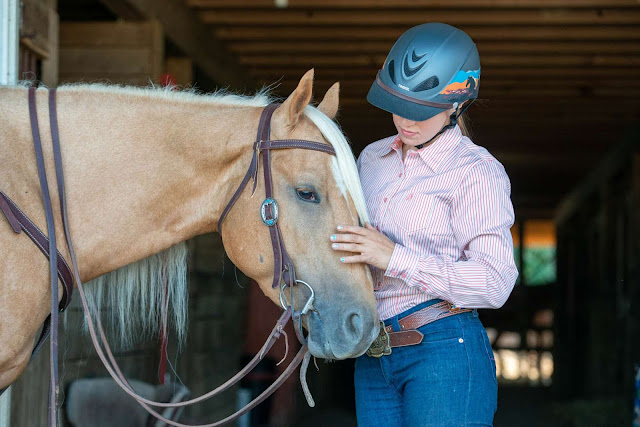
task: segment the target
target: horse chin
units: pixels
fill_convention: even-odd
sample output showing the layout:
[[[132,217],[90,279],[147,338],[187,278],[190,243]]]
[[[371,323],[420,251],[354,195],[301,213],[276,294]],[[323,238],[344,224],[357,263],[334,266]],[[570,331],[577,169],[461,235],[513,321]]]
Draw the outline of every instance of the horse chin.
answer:
[[[316,312],[311,312],[307,320],[307,324],[309,332],[307,339],[310,352],[313,356],[330,360],[340,360],[357,357],[364,354],[378,334],[378,322],[376,318],[364,320],[357,313],[352,313],[345,316],[329,316],[330,321],[324,321]]]

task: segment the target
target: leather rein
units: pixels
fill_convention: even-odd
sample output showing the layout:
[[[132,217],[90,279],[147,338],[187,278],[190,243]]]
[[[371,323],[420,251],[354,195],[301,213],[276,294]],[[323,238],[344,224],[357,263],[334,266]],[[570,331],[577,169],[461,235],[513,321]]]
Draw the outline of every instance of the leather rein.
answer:
[[[226,382],[215,389],[197,398],[177,403],[154,402],[138,395],[129,384],[117,364],[106,338],[99,316],[92,317],[78,269],[74,250],[69,230],[64,185],[64,179],[57,121],[56,89],[49,89],[49,114],[56,176],[62,221],[73,272],[72,279],[68,266],[56,248],[55,228],[38,125],[36,107],[36,88],[30,88],[28,97],[31,125],[48,230],[48,239],[5,194],[0,191],[0,210],[6,217],[15,233],[23,229],[50,260],[52,306],[51,314],[46,321],[31,358],[35,355],[50,332],[51,337],[50,384],[48,418],[50,427],[58,424],[57,406],[59,395],[58,360],[58,308],[61,312],[69,305],[74,280],[80,296],[93,344],[99,357],[116,383],[152,415],[170,425],[178,427],[211,427],[223,425],[235,420],[255,407],[268,397],[303,363],[300,376],[304,391],[310,406],[314,406],[305,378],[310,355],[302,329],[301,316],[312,309],[314,294],[310,285],[296,278],[294,266],[286,250],[278,222],[278,207],[273,195],[271,172],[270,151],[276,149],[297,148],[319,151],[335,155],[334,147],[323,143],[301,140],[269,140],[272,114],[280,104],[270,104],[264,108],[260,120],[251,163],[243,180],[221,215],[217,231],[221,233],[222,222],[244,190],[249,180],[253,178],[253,193],[256,189],[259,160],[258,156],[262,153],[266,198],[260,210],[262,220],[269,228],[274,256],[274,288],[280,286],[280,300],[284,311],[258,354],[240,371]],[[296,334],[302,345],[300,349],[289,365],[269,388],[240,410],[218,422],[196,426],[181,424],[163,417],[149,406],[168,408],[188,406],[211,398],[234,385],[250,372],[262,359],[282,334],[286,335],[284,328],[289,319],[293,317]],[[304,284],[311,293],[300,312],[294,308],[293,289],[297,283]],[[58,277],[62,280],[64,293],[62,300],[58,305]],[[289,301],[285,295],[285,290],[289,287]]]

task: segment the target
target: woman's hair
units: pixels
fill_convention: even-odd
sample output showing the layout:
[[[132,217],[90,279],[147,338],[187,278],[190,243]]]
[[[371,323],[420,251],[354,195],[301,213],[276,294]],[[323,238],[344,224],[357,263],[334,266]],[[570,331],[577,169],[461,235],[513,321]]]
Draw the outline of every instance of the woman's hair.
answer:
[[[460,114],[457,120],[457,123],[460,128],[463,135],[471,139],[471,128],[470,124],[471,120],[470,120],[468,115],[468,111],[466,111],[462,114]],[[458,107],[458,113],[464,110],[467,105],[468,101],[467,101]]]

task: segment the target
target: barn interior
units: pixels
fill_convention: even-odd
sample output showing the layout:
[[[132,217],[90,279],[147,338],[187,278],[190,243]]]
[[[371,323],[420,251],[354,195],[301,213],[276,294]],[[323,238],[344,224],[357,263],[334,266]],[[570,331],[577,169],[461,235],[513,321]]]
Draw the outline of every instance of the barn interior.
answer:
[[[504,166],[510,178],[516,222],[512,230],[515,257],[521,276],[508,302],[500,310],[481,310],[480,316],[491,338],[497,367],[500,397],[495,426],[532,426],[629,425],[640,420],[640,402],[640,98],[640,3],[636,0],[414,0],[22,0],[19,78],[52,87],[63,83],[96,82],[142,86],[175,85],[207,93],[222,88],[247,95],[268,86],[274,96],[286,98],[307,70],[314,68],[314,98],[317,103],[332,84],[340,81],[340,107],[337,120],[357,156],[369,143],[396,133],[390,115],[367,103],[366,94],[394,41],[408,28],[426,22],[445,22],[466,31],[478,45],[482,69],[478,101],[467,111],[473,142],[488,149]],[[195,397],[227,380],[257,351],[280,313],[225,257],[219,235],[204,235],[190,241],[190,339],[181,354],[169,339],[170,381],[182,381]],[[307,378],[317,406],[309,409],[295,375],[271,398],[237,425],[355,426],[352,360],[319,364],[319,372],[311,368]],[[45,350],[11,388],[8,426],[44,426],[47,401],[47,358]],[[210,422],[232,413],[239,403],[260,392],[281,368],[274,366],[284,350],[276,345],[275,354],[254,375],[222,397],[183,412],[184,421]],[[80,328],[82,311],[76,300],[65,325],[65,385],[81,378],[107,375]],[[127,376],[152,384],[158,384],[159,344],[153,340],[117,354]]]

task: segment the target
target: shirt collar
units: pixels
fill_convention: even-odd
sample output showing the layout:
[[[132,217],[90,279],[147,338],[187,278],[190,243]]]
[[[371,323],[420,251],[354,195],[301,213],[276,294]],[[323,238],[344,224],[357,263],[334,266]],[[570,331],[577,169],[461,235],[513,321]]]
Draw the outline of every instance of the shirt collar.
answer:
[[[421,149],[417,150],[419,156],[435,173],[443,163],[444,158],[449,151],[458,145],[462,138],[462,133],[458,125],[447,130],[441,135],[431,144]],[[378,154],[382,157],[386,155],[395,150],[401,157],[402,153],[402,143],[398,134],[388,139],[388,143],[379,148]]]

